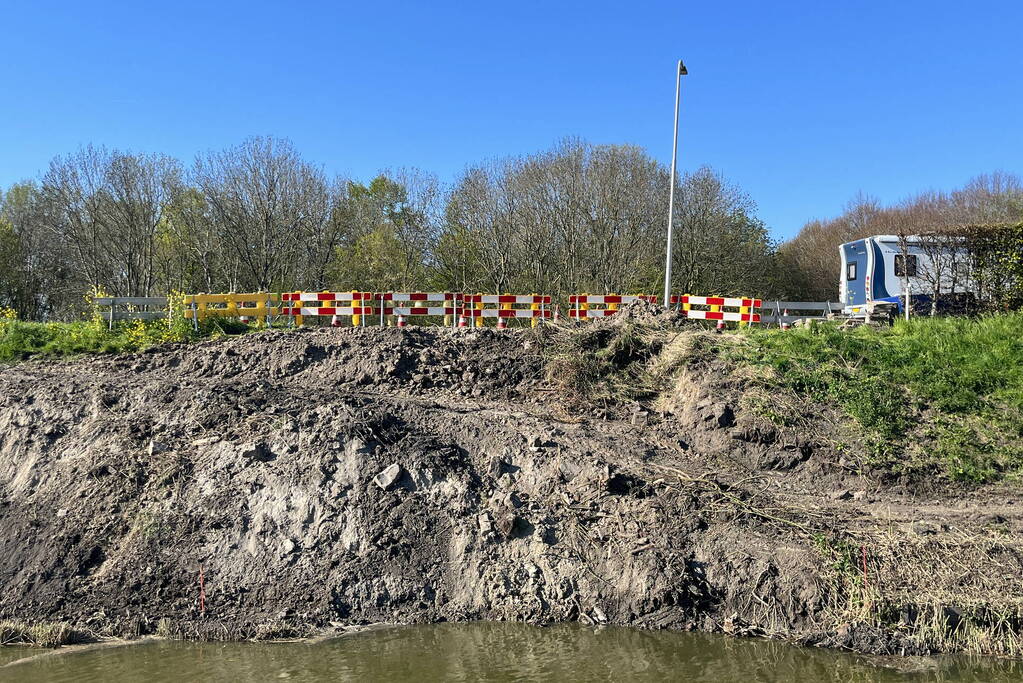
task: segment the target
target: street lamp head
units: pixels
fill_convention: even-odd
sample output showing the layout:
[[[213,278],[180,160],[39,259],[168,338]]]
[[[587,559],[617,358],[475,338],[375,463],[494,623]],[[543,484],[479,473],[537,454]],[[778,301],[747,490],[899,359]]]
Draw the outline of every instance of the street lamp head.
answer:
[[[682,60],[679,60],[678,65],[679,71],[679,75],[687,75],[688,73],[687,69]]]

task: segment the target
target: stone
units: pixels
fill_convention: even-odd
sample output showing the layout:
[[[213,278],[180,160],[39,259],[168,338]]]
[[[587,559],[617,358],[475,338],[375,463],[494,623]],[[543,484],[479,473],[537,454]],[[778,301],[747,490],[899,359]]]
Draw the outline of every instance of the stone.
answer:
[[[511,538],[515,529],[515,528],[518,517],[509,511],[506,511],[496,518],[495,525],[497,530],[503,538]]]
[[[397,463],[393,463],[377,474],[374,478],[374,482],[382,489],[386,491],[395,485],[402,474],[402,467]]]
[[[505,463],[503,458],[499,456],[491,456],[488,467],[488,474],[495,479],[499,478],[505,471]]]
[[[248,460],[267,462],[274,460],[276,456],[266,444],[262,442],[248,442],[240,447],[239,451],[242,457]]]
[[[170,450],[170,447],[162,443],[155,440],[150,440],[147,451],[150,457]]]
[[[711,428],[729,428],[735,425],[735,417],[733,409],[728,404],[712,404],[708,402],[702,402],[697,406],[702,412],[702,421],[709,424]]]
[[[717,423],[720,428],[729,428],[735,425],[735,415],[731,406],[727,405],[722,405],[715,411],[715,415]]]

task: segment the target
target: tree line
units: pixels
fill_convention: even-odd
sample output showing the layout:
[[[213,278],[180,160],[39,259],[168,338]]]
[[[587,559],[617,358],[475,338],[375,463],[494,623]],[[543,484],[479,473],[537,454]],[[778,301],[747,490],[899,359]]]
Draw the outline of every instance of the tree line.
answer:
[[[70,319],[82,313],[89,292],[103,291],[116,296],[163,295],[170,291],[201,292],[314,290],[540,292],[560,296],[575,292],[659,293],[662,289],[669,178],[667,167],[631,145],[597,145],[571,138],[540,152],[468,166],[447,188],[430,172],[408,168],[389,170],[366,182],[328,175],[302,158],[288,140],[258,136],[224,150],[200,154],[190,166],[166,155],[132,153],[89,146],[52,160],[40,177],[0,191],[0,307],[14,308],[22,319]],[[870,198],[858,197],[840,218],[808,223],[794,240],[780,245],[772,238],[749,195],[706,166],[677,178],[674,221],[673,290],[677,292],[834,300],[838,279],[838,243],[862,235],[888,231],[896,217],[907,225],[934,225],[934,215],[951,224],[1022,215],[1018,180],[1009,176],[985,176],[952,195],[922,196],[905,207],[883,208]]]
[[[784,290],[803,293],[808,299],[821,300],[835,297],[840,271],[839,245],[871,235],[922,236],[921,247],[935,265],[932,271],[919,273],[936,287],[952,275],[943,271],[964,266],[976,270],[982,287],[994,287],[987,293],[1004,307],[1014,307],[1008,280],[1014,280],[1013,254],[1023,255],[1023,243],[1017,241],[1023,221],[1023,181],[1015,175],[998,172],[975,177],[962,187],[951,191],[929,191],[914,195],[888,206],[862,192],[848,202],[841,214],[833,218],[810,220],[795,237],[778,248],[779,269],[787,278]],[[971,255],[968,263],[957,264],[956,245],[963,246]]]

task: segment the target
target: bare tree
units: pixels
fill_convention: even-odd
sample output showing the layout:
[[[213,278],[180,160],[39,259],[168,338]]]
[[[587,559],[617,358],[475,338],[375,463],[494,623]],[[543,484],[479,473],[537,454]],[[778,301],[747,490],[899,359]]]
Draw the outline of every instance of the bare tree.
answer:
[[[73,286],[67,286],[68,270],[62,244],[54,240],[46,222],[38,186],[33,181],[14,184],[6,193],[0,192],[0,306],[12,307],[21,317],[28,319],[46,319],[56,310],[62,310],[81,297]]]
[[[755,205],[750,198],[709,168],[705,167],[682,177],[677,194],[675,222],[677,235],[674,246],[676,285],[682,292],[693,292],[752,294],[763,290],[767,281],[767,273],[773,250],[765,225],[755,218]]]
[[[53,231],[58,240],[68,245],[75,255],[75,266],[82,280],[93,288],[104,287],[119,295],[134,296],[150,294],[155,283],[154,238],[166,207],[181,175],[176,160],[160,155],[133,155],[89,146],[72,155],[55,158],[43,179],[40,199],[46,203]]]
[[[516,194],[508,191],[509,175],[506,166],[478,167],[469,169],[458,182],[449,200],[446,214],[450,227],[461,231],[475,243],[472,253],[475,262],[472,266],[479,269],[481,280],[494,292],[505,292],[521,268],[519,257],[519,228],[512,217],[516,209]]]
[[[322,172],[300,159],[289,141],[256,137],[223,152],[209,153],[197,159],[192,175],[193,181],[203,194],[225,244],[239,264],[239,287],[263,291],[284,289],[296,285],[299,258],[305,240],[313,239],[328,221],[331,213],[330,195]]]

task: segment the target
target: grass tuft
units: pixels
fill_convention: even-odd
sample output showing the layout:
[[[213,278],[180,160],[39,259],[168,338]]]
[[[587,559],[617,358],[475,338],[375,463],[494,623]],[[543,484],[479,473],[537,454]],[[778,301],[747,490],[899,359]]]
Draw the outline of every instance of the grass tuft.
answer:
[[[1,621],[0,626],[0,645],[31,645],[39,647],[53,648],[66,645],[83,642],[87,640],[86,634],[73,628],[67,622],[30,624],[14,621]]]

